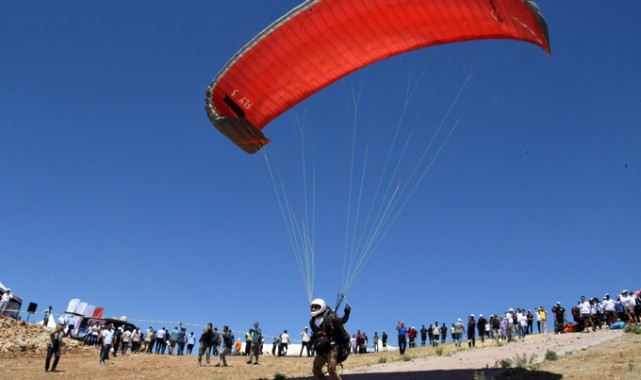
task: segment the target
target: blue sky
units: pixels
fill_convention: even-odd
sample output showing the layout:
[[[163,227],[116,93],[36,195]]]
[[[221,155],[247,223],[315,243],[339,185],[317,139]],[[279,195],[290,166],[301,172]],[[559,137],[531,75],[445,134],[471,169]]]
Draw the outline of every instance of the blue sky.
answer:
[[[101,4],[78,1],[4,1],[0,7],[0,280],[26,300],[61,311],[72,297],[105,307],[108,316],[128,315],[131,319],[223,324],[242,331],[259,319],[267,336],[287,329],[296,333],[309,321],[308,302],[263,156],[245,154],[211,127],[204,109],[204,89],[231,56],[264,27],[298,4],[293,1],[208,1],[137,3],[118,1]],[[350,330],[390,331],[399,319],[416,326],[436,320],[450,322],[471,313],[502,312],[510,307],[575,303],[580,295],[597,296],[639,286],[636,261],[641,249],[641,136],[638,91],[641,86],[641,28],[636,21],[641,5],[631,0],[604,5],[595,2],[539,0],[550,27],[552,57],[533,45],[508,41],[475,42],[425,49],[381,62],[340,81],[286,113],[266,127],[272,167],[281,174],[297,211],[303,207],[299,176],[297,120],[305,127],[307,162],[316,172],[315,230],[316,263],[315,296],[332,300],[339,289],[344,255],[350,129],[356,113],[371,150],[368,167],[381,167],[385,143],[402,113],[403,123],[429,134],[441,121],[452,134],[412,197],[350,289],[347,299],[353,308]],[[404,114],[402,96],[409,82],[417,90]],[[357,111],[353,105],[353,94],[362,91]],[[407,173],[414,166],[407,161],[400,166]]]

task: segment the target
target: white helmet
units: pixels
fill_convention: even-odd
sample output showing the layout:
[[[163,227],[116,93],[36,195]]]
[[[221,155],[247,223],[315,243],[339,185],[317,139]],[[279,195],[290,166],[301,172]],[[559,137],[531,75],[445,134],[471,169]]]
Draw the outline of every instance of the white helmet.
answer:
[[[326,302],[322,299],[318,298],[318,299],[313,300],[310,306],[311,310],[311,317],[315,317],[323,313],[327,308]]]

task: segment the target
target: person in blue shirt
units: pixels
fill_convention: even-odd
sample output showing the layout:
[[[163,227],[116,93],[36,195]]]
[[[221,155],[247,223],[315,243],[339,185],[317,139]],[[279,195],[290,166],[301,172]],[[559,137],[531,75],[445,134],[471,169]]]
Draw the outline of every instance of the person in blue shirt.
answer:
[[[399,352],[402,356],[404,354],[407,344],[407,333],[408,331],[403,321],[400,321],[396,327],[396,329],[398,333],[398,338]]]
[[[262,341],[262,331],[257,320],[254,324],[252,339],[251,344],[251,352],[247,364],[252,364],[253,358],[255,358],[253,364],[258,365],[259,361],[260,348]]]

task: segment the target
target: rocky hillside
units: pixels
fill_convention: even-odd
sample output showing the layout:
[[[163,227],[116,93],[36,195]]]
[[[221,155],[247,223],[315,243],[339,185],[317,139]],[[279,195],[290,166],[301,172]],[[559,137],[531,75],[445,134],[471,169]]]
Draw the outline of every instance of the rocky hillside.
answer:
[[[39,325],[34,325],[21,321],[17,321],[13,319],[4,317],[0,317],[0,357],[7,358],[19,355],[42,354],[46,353],[47,347],[49,340],[49,330]],[[81,342],[65,338],[64,343],[63,352],[81,349],[84,347]]]

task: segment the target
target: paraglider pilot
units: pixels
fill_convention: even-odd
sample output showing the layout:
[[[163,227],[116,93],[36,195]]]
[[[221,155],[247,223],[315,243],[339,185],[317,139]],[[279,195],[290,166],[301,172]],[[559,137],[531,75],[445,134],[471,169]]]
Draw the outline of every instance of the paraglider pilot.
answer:
[[[327,365],[329,375],[332,380],[340,380],[341,378],[335,368],[346,359],[350,351],[350,337],[344,325],[348,321],[351,310],[350,306],[346,304],[343,317],[338,317],[335,311],[328,307],[325,301],[321,299],[314,299],[311,304],[311,316],[310,325],[312,333],[311,340],[311,344],[314,348],[316,355],[313,365],[313,375],[316,380],[325,379],[323,367]]]

